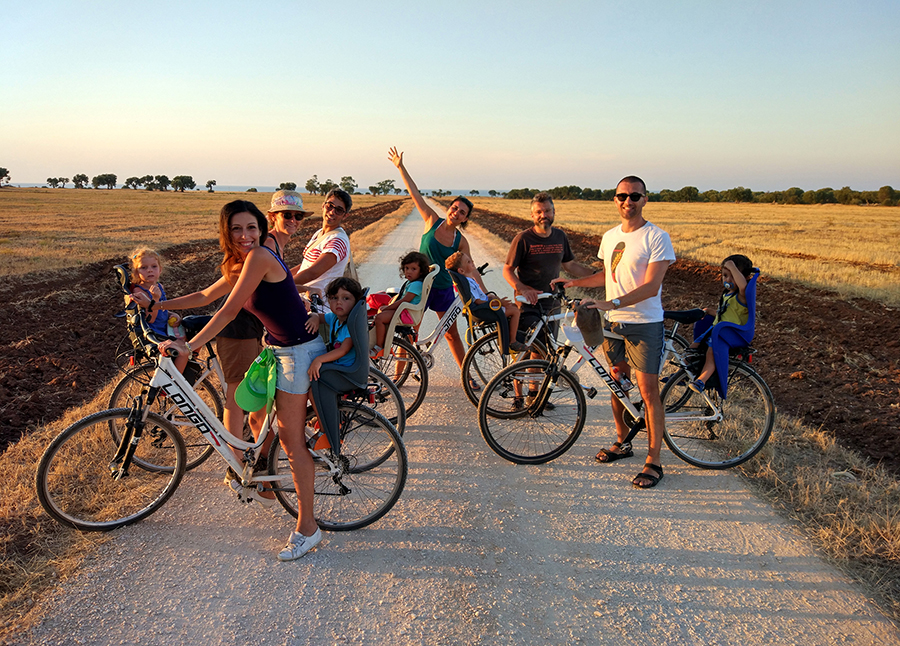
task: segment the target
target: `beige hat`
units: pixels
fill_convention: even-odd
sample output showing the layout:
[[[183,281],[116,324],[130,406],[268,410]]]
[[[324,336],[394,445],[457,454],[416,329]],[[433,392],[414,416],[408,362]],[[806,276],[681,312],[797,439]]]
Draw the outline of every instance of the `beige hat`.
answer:
[[[273,194],[271,204],[268,212],[273,213],[283,211],[293,211],[301,213],[306,216],[312,215],[313,211],[304,211],[302,197],[300,193],[289,190],[278,190]]]

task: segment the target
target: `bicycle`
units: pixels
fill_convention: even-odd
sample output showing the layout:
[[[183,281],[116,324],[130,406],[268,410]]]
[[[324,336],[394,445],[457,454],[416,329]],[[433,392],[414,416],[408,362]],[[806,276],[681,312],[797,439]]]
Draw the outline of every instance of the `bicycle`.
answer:
[[[462,385],[467,397],[472,404],[477,407],[485,386],[499,371],[512,363],[530,358],[546,360],[563,344],[550,331],[554,323],[571,323],[574,319],[573,311],[553,313],[554,309],[541,308],[540,318],[525,334],[525,345],[530,347],[528,352],[516,353],[511,351],[509,355],[503,355],[496,335],[486,334],[471,345],[464,359],[461,372]],[[665,330],[666,353],[659,379],[664,383],[675,371],[665,359],[671,354],[681,354],[689,347],[689,343],[678,332],[679,321],[675,321],[673,327]],[[552,293],[543,293],[538,295],[538,302],[565,297],[560,287]],[[572,374],[576,374],[586,362],[579,354],[576,362],[567,367]],[[596,394],[596,390],[588,389],[589,397],[593,398]],[[524,297],[518,295],[517,302],[528,303]],[[479,385],[477,389],[472,388],[472,383]]]
[[[386,374],[393,375],[392,379],[402,395],[404,402],[408,403],[406,410],[407,417],[411,416],[421,405],[428,390],[428,372],[434,365],[433,351],[445,334],[455,323],[460,314],[464,311],[463,302],[458,293],[435,327],[424,339],[420,338],[416,326],[399,323],[399,310],[388,329],[388,335],[393,334],[390,348],[385,349],[383,356],[373,359],[373,364]],[[488,332],[492,327],[468,325],[465,337],[477,342],[480,337],[475,336],[478,331]],[[483,275],[487,273],[486,263],[476,269]],[[421,298],[423,303],[427,301],[428,294],[424,288]]]
[[[276,434],[268,452],[267,472],[257,474],[253,468],[271,429],[274,415],[268,415],[257,440],[251,443],[232,435],[176,368],[170,357],[159,355],[156,345],[164,339],[151,333],[141,317],[142,332],[152,349],[155,368],[152,378],[130,408],[107,409],[85,417],[62,431],[49,445],[40,459],[35,480],[38,497],[44,510],[58,522],[83,531],[107,531],[139,521],[160,509],[180,484],[189,458],[180,432],[170,421],[152,410],[161,392],[188,418],[240,478],[239,502],[257,501],[268,486],[282,506],[295,518],[299,514],[289,466]],[[407,453],[400,434],[384,416],[361,403],[368,395],[361,388],[339,403],[340,443],[335,449],[322,440],[322,434],[307,426],[307,443],[315,465],[315,515],[321,528],[333,531],[353,530],[374,523],[391,509],[403,491],[407,474]],[[113,423],[122,431],[117,444],[110,439]],[[236,458],[233,448],[243,457]]]
[[[122,312],[128,331],[126,338],[131,348],[117,354],[117,365],[126,372],[113,389],[108,404],[108,408],[130,407],[135,399],[150,382],[156,369],[140,328],[140,318],[133,313]],[[189,361],[184,373],[186,379],[220,421],[223,416],[227,384],[212,341],[205,344],[206,356],[200,359],[198,351]],[[208,459],[214,450],[191,420],[182,415],[175,404],[169,400],[165,393],[161,392],[156,400],[154,411],[172,423],[181,432],[188,453],[187,470],[194,469]],[[372,366],[369,376],[367,405],[381,413],[394,425],[401,437],[405,431],[406,413],[400,393],[391,380]],[[189,339],[205,326],[211,316],[187,316],[182,320]],[[114,267],[118,283],[126,294],[130,293],[128,268],[124,265]],[[117,423],[110,423],[110,429],[114,442],[118,442],[122,432]],[[126,369],[122,367],[123,359],[131,366]]]
[[[575,327],[563,326],[567,341],[547,360],[525,360],[502,369],[487,385],[478,406],[479,426],[487,445],[503,458],[518,464],[540,464],[559,457],[573,445],[582,431],[586,416],[585,390],[574,373],[563,366],[573,348],[587,362],[625,409],[625,421],[631,428],[625,442],[630,442],[638,432],[645,429],[642,407],[631,400],[619,381],[614,378],[602,352],[600,363]],[[761,450],[771,433],[775,418],[774,398],[764,380],[749,366],[753,348],[737,348],[730,362],[727,378],[728,398],[723,400],[712,387],[698,395],[686,387],[699,371],[667,342],[667,351],[675,355],[671,362],[678,368],[666,381],[661,396],[666,412],[665,444],[681,459],[695,466],[712,469],[724,469],[746,462]],[[563,302],[569,310],[575,301],[563,298]],[[679,313],[670,311],[669,318],[678,317]]]

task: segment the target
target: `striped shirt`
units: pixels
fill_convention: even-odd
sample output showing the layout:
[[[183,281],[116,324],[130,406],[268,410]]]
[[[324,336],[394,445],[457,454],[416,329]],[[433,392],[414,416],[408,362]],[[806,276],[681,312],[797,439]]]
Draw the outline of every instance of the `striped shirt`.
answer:
[[[307,285],[320,288],[324,291],[328,284],[336,278],[343,276],[347,265],[349,253],[349,239],[346,233],[341,227],[326,234],[321,228],[314,234],[305,248],[300,269],[301,271],[308,268],[321,258],[323,254],[330,253],[334,255],[337,260],[336,264],[316,279],[308,282]]]

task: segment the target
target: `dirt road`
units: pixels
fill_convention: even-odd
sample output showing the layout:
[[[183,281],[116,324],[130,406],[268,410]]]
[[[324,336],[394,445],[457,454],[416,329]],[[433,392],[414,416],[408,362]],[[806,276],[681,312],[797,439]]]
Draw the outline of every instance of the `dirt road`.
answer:
[[[595,465],[592,455],[614,436],[607,403],[594,400],[582,438],[570,452],[547,466],[523,467],[503,462],[486,447],[478,431],[475,410],[459,391],[458,372],[444,344],[437,356],[425,405],[408,421],[409,479],[401,501],[384,519],[362,531],[328,535],[318,549],[294,564],[275,560],[293,523],[255,507],[241,507],[221,483],[222,469],[215,457],[188,476],[164,509],[136,526],[121,530],[80,571],[45,600],[45,621],[15,643],[28,644],[441,644],[782,644],[900,644],[900,633],[841,575],[823,563],[796,530],[757,498],[734,475],[690,468],[664,450],[665,478],[656,490],[635,490],[629,481],[640,468],[640,457],[607,465]],[[362,279],[375,289],[400,285],[395,260],[404,251],[418,246],[422,222],[415,211],[373,257],[384,261],[363,267]],[[502,258],[492,257],[472,240],[476,263],[491,261],[490,283],[507,293],[500,271]]]

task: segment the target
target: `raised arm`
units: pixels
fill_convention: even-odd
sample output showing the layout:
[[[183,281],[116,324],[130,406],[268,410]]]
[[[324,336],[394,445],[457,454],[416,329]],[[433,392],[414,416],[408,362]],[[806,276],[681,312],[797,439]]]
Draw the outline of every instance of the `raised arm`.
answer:
[[[738,289],[739,302],[746,306],[746,298],[745,293],[748,282],[745,276],[742,274],[733,261],[729,260],[724,265],[731,273],[732,280]]]
[[[398,168],[405,186],[429,230],[439,218],[439,216],[426,202],[403,164],[403,153],[397,151],[396,147],[389,148],[389,158],[394,165]]]

